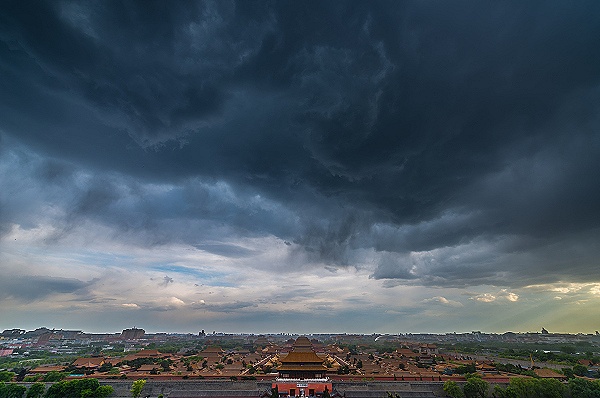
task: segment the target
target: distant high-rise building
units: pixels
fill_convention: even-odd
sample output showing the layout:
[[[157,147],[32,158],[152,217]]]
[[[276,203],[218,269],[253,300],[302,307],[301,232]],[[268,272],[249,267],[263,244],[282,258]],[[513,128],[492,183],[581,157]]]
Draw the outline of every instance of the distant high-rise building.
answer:
[[[5,329],[0,335],[0,336],[10,338],[18,337],[21,335],[26,333],[26,331],[21,329]]]
[[[121,334],[121,338],[125,340],[133,340],[142,338],[145,334],[145,330],[136,328],[134,327],[135,328],[128,329],[124,329]]]

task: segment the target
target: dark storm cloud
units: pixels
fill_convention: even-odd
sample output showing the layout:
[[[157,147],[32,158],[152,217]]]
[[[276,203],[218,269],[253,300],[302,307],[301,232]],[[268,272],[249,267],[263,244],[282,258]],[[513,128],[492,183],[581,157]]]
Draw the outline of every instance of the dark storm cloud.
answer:
[[[256,253],[254,250],[249,249],[236,245],[227,244],[211,243],[195,245],[197,249],[212,253],[214,254],[221,255],[228,257],[244,257],[251,256]]]
[[[44,299],[55,294],[68,293],[77,293],[81,294],[85,293],[85,289],[93,282],[86,282],[76,279],[34,275],[23,276],[13,275],[4,275],[0,282],[0,299],[12,298],[21,301],[30,302]]]
[[[524,284],[540,281],[598,279],[598,257],[600,185],[596,182],[599,164],[600,27],[598,2],[435,3],[431,2],[252,2],[180,3],[142,2],[37,3],[5,2],[0,18],[1,128],[7,136],[49,159],[41,174],[28,174],[45,184],[69,188],[57,203],[71,210],[64,231],[89,218],[126,231],[139,231],[150,245],[182,241],[230,258],[252,255],[240,246],[218,243],[220,235],[273,235],[296,246],[310,260],[340,266],[355,265],[359,251],[373,250],[378,264],[372,276],[433,285]],[[24,192],[25,206],[0,195],[10,214],[2,216],[1,232],[26,217],[18,207],[33,208],[38,203]],[[150,192],[143,184],[169,184],[172,189]],[[72,173],[80,166],[94,175],[83,180]]]

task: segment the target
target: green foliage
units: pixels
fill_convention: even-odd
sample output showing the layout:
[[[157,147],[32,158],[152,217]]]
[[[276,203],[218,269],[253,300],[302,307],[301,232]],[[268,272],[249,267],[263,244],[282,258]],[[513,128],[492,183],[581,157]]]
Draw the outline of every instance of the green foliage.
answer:
[[[587,376],[588,370],[589,369],[585,366],[580,364],[576,364],[578,365],[573,366],[573,373],[578,376]]]
[[[524,368],[520,365],[516,365],[508,363],[504,364],[500,363],[494,363],[494,365],[498,371],[524,375],[535,377],[535,373],[532,371],[528,369]]]
[[[568,385],[572,398],[600,398],[600,382],[596,381],[591,381],[584,379],[578,378],[570,379]]]
[[[96,370],[101,373],[108,372],[113,368],[112,364],[109,363],[109,362],[105,362]]]
[[[146,379],[141,379],[133,382],[130,391],[132,395],[133,398],[139,398],[140,394],[146,383]]]
[[[576,352],[576,348],[570,345],[560,346],[560,351],[567,354],[573,354]]]
[[[117,365],[127,365],[135,369],[138,369],[141,365],[150,364],[155,364],[156,362],[157,361],[153,358],[136,358],[138,359],[131,360],[127,360],[119,362]]]
[[[52,372],[49,372],[43,376],[42,381],[47,382],[57,382],[65,379],[68,375],[68,373],[55,371],[50,371]]]
[[[501,387],[497,384],[494,388],[494,391],[493,396],[497,398],[519,398],[519,397],[514,390],[512,390],[508,387],[505,389]]]
[[[444,391],[449,397],[454,398],[463,398],[464,394],[460,387],[456,382],[452,381],[449,380],[444,383],[443,389]]]
[[[561,398],[565,395],[567,391],[567,387],[562,383],[556,379],[549,378],[551,379],[537,379],[538,386],[541,391],[540,396],[550,398]]]
[[[172,364],[173,363],[172,360],[168,359],[163,359],[165,360],[160,361],[160,365],[162,368],[162,370],[166,372],[170,370],[170,367]]]
[[[574,376],[573,369],[571,368],[565,368],[561,369],[563,374],[569,379],[572,379]]]
[[[15,374],[14,372],[5,371],[1,371],[0,374],[0,382],[10,382],[14,378]]]
[[[566,396],[567,392],[566,386],[559,381],[555,379],[518,378],[513,378],[505,389],[498,386],[495,387],[494,392],[498,398],[562,398]]]
[[[567,364],[571,366],[577,364],[578,360],[582,358],[592,359],[594,363],[600,363],[600,357],[587,355],[598,350],[589,342],[579,342],[574,345],[568,345],[552,343],[542,343],[489,341],[484,343],[476,342],[465,342],[449,344],[450,343],[440,343],[439,346],[444,347],[449,350],[466,354],[482,353],[487,355],[491,353],[496,354],[500,357],[513,359],[528,360],[532,357],[535,362],[549,362]]]
[[[454,372],[458,374],[463,374],[474,373],[476,372],[476,368],[474,363],[470,363],[472,364],[462,365],[457,367]]]
[[[23,381],[24,378],[28,371],[28,369],[23,367],[19,368],[13,368],[12,371],[17,374],[15,376],[15,381]]]
[[[37,382],[30,386],[30,387],[27,392],[26,398],[40,398],[44,395],[46,388],[45,384],[40,382]]]
[[[480,376],[472,375],[467,377],[467,381],[463,387],[463,391],[466,398],[486,398],[489,385],[486,381],[482,380]]]
[[[26,390],[26,387],[13,383],[8,383],[0,382],[0,398],[22,398]]]
[[[105,398],[113,394],[114,390],[112,386],[104,385],[106,386],[101,386],[95,390],[93,395],[90,397],[95,398]]]
[[[203,360],[204,359],[202,356],[198,355],[191,355],[193,356],[186,357],[183,359],[185,364],[187,365],[189,363],[197,363]]]
[[[45,398],[103,398],[107,396],[106,394],[112,393],[112,388],[101,388],[98,380],[90,378],[91,379],[81,379],[66,381],[61,381],[56,383],[49,387],[45,394]]]

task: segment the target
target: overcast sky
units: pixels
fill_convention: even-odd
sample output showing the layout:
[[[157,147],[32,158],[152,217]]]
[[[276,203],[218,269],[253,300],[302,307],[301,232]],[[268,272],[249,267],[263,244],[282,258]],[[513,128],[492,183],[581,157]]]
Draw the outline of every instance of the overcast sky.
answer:
[[[204,2],[12,1],[0,4],[0,328],[70,327],[87,331],[116,331],[136,325],[150,332],[357,332],[372,333],[506,331],[595,332],[600,324],[600,1],[439,2],[435,1],[208,1]]]

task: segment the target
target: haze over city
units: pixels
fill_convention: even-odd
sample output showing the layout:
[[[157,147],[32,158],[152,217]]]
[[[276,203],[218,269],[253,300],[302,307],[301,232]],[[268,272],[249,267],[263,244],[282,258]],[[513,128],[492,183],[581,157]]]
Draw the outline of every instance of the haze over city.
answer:
[[[104,332],[139,326],[150,332],[328,333],[487,332],[536,331],[592,333],[600,328],[600,42],[599,1],[560,2],[296,1],[139,2],[3,1],[0,10],[0,329],[49,327]]]

